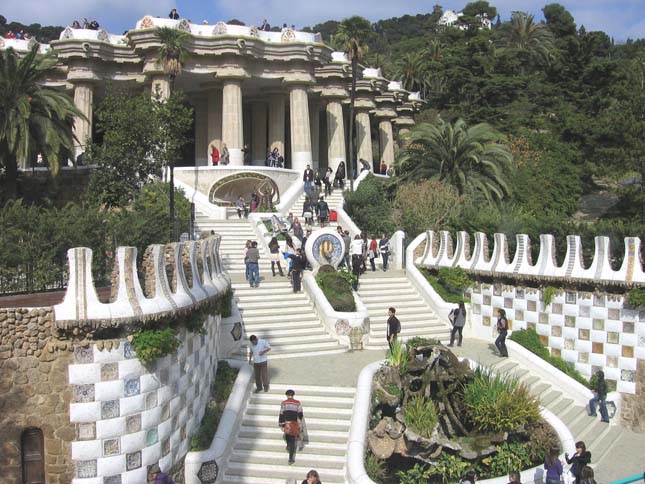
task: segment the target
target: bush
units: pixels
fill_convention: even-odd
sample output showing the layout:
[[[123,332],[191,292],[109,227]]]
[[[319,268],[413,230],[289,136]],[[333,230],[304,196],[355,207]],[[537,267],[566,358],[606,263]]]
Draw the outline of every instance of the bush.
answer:
[[[431,467],[423,464],[417,463],[413,467],[405,471],[398,471],[396,474],[400,481],[400,484],[426,484],[432,473]]]
[[[356,304],[353,295],[351,283],[343,273],[339,272],[319,272],[316,278],[317,283],[325,295],[327,299],[335,311],[344,312],[352,312],[356,311]]]
[[[409,354],[407,349],[406,344],[402,343],[398,338],[392,342],[391,347],[388,351],[386,357],[386,361],[388,365],[398,369],[401,374],[404,374],[407,370],[409,358]]]
[[[212,394],[215,400],[219,402],[225,402],[228,398],[231,392],[238,373],[237,369],[233,368],[225,361],[219,361],[215,380],[212,385]]]
[[[484,464],[488,465],[488,474],[495,477],[508,475],[511,472],[520,470],[532,465],[528,450],[521,444],[517,443],[510,443],[506,442],[497,448],[497,453],[492,457],[488,459],[484,459]]]
[[[542,291],[542,299],[545,307],[548,307],[551,303],[553,299],[553,297],[557,294],[558,290],[554,287],[550,286],[546,286]]]
[[[450,482],[458,482],[467,470],[471,467],[470,463],[463,460],[460,457],[442,452],[437,460],[432,466],[431,471],[433,475],[439,475],[443,483],[447,484]]]
[[[479,432],[509,432],[523,427],[538,422],[540,417],[539,404],[536,398],[531,395],[527,387],[516,380],[478,368],[475,372],[473,381],[466,386],[464,392],[464,402],[468,418]]]
[[[439,269],[438,274],[439,281],[446,287],[459,291],[463,291],[472,285],[472,281],[464,269],[456,267],[454,268],[443,268]]]
[[[441,298],[447,302],[457,304],[466,300],[462,291],[457,291],[450,287],[448,287],[434,274],[426,269],[422,269],[422,272],[426,279]]]
[[[367,474],[371,480],[378,484],[382,484],[387,475],[387,472],[385,464],[383,460],[379,459],[370,452],[368,450],[365,457],[365,469]]]
[[[158,330],[144,330],[134,335],[132,339],[132,345],[136,352],[137,358],[144,363],[148,363],[156,359],[173,353],[178,347],[180,343],[176,337],[174,331],[170,328]]]
[[[419,435],[425,438],[430,438],[438,422],[438,417],[433,401],[420,396],[415,396],[407,402],[404,408],[405,419],[407,426]]]
[[[345,202],[344,208],[359,228],[369,234],[391,233],[394,232],[396,227],[391,219],[392,210],[391,205],[387,200],[385,195],[384,182],[377,178],[373,174],[369,174],[361,183],[355,192],[344,192]]]
[[[645,289],[639,288],[634,288],[628,293],[627,300],[628,304],[633,307],[640,307],[645,306]]]
[[[557,434],[550,425],[545,422],[541,422],[536,425],[528,429],[529,440],[525,445],[532,463],[536,463],[543,462],[545,458],[549,453],[551,449],[555,446],[559,447],[559,439]]]

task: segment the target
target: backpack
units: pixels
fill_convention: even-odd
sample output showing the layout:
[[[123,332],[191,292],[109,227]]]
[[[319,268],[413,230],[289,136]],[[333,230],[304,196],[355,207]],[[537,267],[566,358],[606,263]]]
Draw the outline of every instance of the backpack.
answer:
[[[398,334],[401,332],[401,326],[400,322],[397,317],[395,323],[395,333]]]
[[[452,309],[449,314],[448,317],[449,320],[452,325],[454,326],[456,318],[457,312],[457,310],[456,309]]]

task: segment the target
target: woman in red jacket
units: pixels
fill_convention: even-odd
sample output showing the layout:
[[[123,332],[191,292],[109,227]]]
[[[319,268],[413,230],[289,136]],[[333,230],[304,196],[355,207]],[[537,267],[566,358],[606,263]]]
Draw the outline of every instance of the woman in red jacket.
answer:
[[[218,166],[220,159],[220,154],[216,146],[214,145],[212,146],[211,157],[212,165],[214,166]]]

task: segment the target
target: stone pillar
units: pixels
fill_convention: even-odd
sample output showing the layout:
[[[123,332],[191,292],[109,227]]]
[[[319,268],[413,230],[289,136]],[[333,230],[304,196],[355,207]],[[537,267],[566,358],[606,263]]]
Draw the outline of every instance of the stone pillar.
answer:
[[[346,161],[345,128],[342,105],[339,99],[329,99],[326,109],[328,149],[328,165],[335,173],[338,166],[341,161],[345,161],[346,173],[349,175],[351,168]]]
[[[166,75],[158,75],[153,78],[152,83],[151,90],[151,94],[154,98],[159,92],[160,99],[163,100],[167,99],[170,95],[170,81]]]
[[[235,79],[225,79],[223,88],[222,109],[222,142],[227,146],[230,156],[230,165],[243,165],[243,156],[242,149],[244,145],[243,136],[243,116],[242,95],[241,80]]]
[[[320,106],[317,100],[310,102],[309,108],[312,151],[312,168],[315,170],[320,168],[320,138],[319,134],[320,130]]]
[[[293,170],[300,171],[304,171],[306,165],[312,163],[311,135],[309,123],[310,121],[309,115],[308,98],[306,86],[297,84],[290,86],[290,120],[292,161],[291,166]]]
[[[93,102],[93,87],[91,83],[77,83],[74,88],[74,103],[77,109],[84,115],[86,119],[79,117],[75,118],[73,133],[76,138],[75,143],[75,156],[77,156],[85,151],[88,140],[88,138],[91,142],[92,130]]]
[[[263,102],[255,101],[252,106],[252,119],[251,117],[252,130],[251,161],[253,165],[263,166],[265,162],[267,153],[266,153],[268,145],[267,142],[267,105]]]
[[[379,122],[380,147],[381,161],[384,161],[389,167],[394,161],[394,150],[392,121],[388,118],[381,118]]]
[[[285,100],[283,94],[272,94],[269,99],[269,128],[268,126],[269,136],[268,143],[271,150],[277,148],[283,157],[285,154]]]
[[[194,108],[195,124],[194,128],[195,156],[195,166],[209,166],[211,162],[210,150],[208,140],[208,105],[205,101],[205,99],[199,98],[194,101]]]
[[[358,160],[362,159],[368,162],[371,168],[373,165],[373,155],[372,151],[371,128],[369,111],[361,110],[356,113],[356,130],[358,150]],[[360,172],[361,167],[357,166]]]
[[[207,108],[207,147],[210,160],[210,154],[212,146],[216,146],[221,153],[222,135],[222,91],[218,89],[208,91]]]

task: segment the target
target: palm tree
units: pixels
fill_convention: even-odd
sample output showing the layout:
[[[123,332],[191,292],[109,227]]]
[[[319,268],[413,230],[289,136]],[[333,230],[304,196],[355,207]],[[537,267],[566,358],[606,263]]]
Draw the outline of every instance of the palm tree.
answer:
[[[504,175],[513,159],[507,147],[500,143],[503,138],[488,125],[484,123],[469,127],[460,119],[453,124],[440,119],[436,124],[423,123],[416,126],[408,133],[409,143],[401,153],[398,161],[399,167],[398,171],[403,180],[417,180],[427,178],[440,180],[454,186],[460,196],[467,193],[483,195],[487,200],[501,199],[510,192]]]
[[[349,135],[349,153],[351,170],[350,177],[350,185],[353,191],[354,172],[356,172],[356,158],[354,155],[354,147],[353,138],[355,122],[354,115],[354,107],[356,95],[356,85],[358,70],[358,64],[367,50],[366,40],[372,31],[370,22],[364,18],[359,16],[353,16],[342,21],[339,25],[334,38],[335,45],[347,54],[352,66],[352,79],[350,95],[350,112]]]
[[[405,53],[396,63],[397,77],[401,82],[403,88],[409,91],[419,90],[423,90],[425,82],[425,74],[426,66],[422,52]]]
[[[62,163],[69,159],[73,160],[74,144],[73,126],[75,117],[84,118],[67,94],[44,85],[44,81],[56,68],[55,54],[39,55],[37,44],[21,59],[11,47],[0,53],[0,165],[5,171],[7,199],[14,198],[17,194],[17,160],[32,159],[40,152],[44,161],[49,165],[52,176],[56,176]]]
[[[546,25],[547,24],[535,23],[533,15],[522,12],[513,12],[509,28],[506,33],[505,43],[507,47],[515,48],[527,51],[541,62],[548,63],[554,46],[553,41],[553,36]]]

